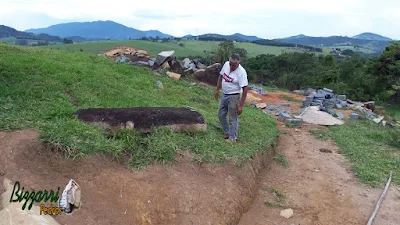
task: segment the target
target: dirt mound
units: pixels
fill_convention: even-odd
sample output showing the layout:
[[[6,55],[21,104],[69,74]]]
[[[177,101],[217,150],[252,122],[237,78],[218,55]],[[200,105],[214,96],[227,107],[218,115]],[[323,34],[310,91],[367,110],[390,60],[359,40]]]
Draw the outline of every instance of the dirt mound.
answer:
[[[98,155],[88,155],[81,158],[67,160],[58,153],[49,150],[37,142],[38,132],[30,130],[8,133],[0,132],[0,169],[6,174],[3,176],[14,182],[19,181],[26,190],[52,190],[63,189],[70,179],[74,179],[80,186],[82,191],[82,207],[71,215],[62,215],[54,218],[62,224],[161,224],[165,225],[172,224],[236,224],[239,220],[242,212],[246,211],[256,190],[257,178],[262,166],[272,159],[272,151],[264,155],[258,154],[240,168],[233,165],[204,165],[193,164],[190,157],[187,153],[182,153],[178,158],[179,163],[168,167],[157,165],[151,166],[139,172],[135,172],[127,169],[109,157]]]

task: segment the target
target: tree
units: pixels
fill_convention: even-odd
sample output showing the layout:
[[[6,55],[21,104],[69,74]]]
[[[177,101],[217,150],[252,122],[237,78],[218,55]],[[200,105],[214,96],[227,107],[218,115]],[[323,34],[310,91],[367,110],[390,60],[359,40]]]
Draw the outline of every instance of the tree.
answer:
[[[224,64],[224,62],[228,60],[230,56],[235,49],[234,45],[232,41],[224,41],[226,42],[221,42],[218,46],[213,58],[213,61],[219,63]]]
[[[18,45],[27,46],[28,44],[28,40],[24,39],[17,39],[15,43]]]
[[[73,41],[66,38],[64,38],[63,41],[64,44],[72,44],[73,42]]]
[[[400,42],[393,42],[383,51],[378,60],[375,64],[373,70],[373,74],[377,77],[377,82],[376,86],[381,90],[378,91],[391,90],[398,90],[400,85]]]

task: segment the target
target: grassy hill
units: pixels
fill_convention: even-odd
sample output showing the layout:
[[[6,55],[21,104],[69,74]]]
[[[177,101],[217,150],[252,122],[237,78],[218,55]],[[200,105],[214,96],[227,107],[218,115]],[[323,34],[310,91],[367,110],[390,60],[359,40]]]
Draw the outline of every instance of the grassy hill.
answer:
[[[205,56],[204,50],[209,51],[215,50],[220,42],[214,41],[193,41],[189,40],[185,41],[161,43],[139,40],[123,40],[121,41],[110,41],[92,42],[80,43],[69,45],[46,46],[45,48],[64,50],[75,52],[82,50],[84,52],[97,54],[101,51],[113,48],[117,46],[127,46],[140,48],[148,51],[150,55],[156,56],[160,52],[166,50],[175,50],[177,56],[187,57],[188,56]],[[254,57],[260,54],[269,54],[278,55],[282,53],[282,51],[291,52],[301,52],[301,49],[284,47],[264,46],[246,42],[236,42],[235,47],[244,48],[248,51],[250,57]],[[185,47],[180,47],[178,43],[183,43]]]
[[[355,38],[339,36],[321,37],[313,37],[302,35],[299,35],[291,37],[278,39],[276,39],[283,42],[295,44],[299,44],[311,46],[317,46],[321,47],[322,46],[326,47],[337,46],[348,46],[352,47],[354,46],[358,46],[365,49],[369,49],[370,51],[379,53],[385,49],[390,43],[390,40],[386,40],[378,39],[380,40],[373,39],[373,40],[362,38],[364,39],[359,39]],[[361,37],[366,37],[362,35]]]
[[[165,163],[172,160],[178,151],[191,151],[198,162],[231,162],[240,163],[250,158],[257,150],[266,151],[276,139],[278,132],[275,119],[250,106],[246,106],[240,122],[240,144],[233,145],[223,140],[221,132],[209,124],[218,121],[217,115],[218,103],[213,97],[215,90],[195,84],[189,79],[172,80],[165,75],[157,76],[147,69],[112,62],[107,58],[80,52],[66,52],[40,48],[14,46],[0,43],[0,130],[11,130],[27,128],[38,129],[42,131],[41,139],[51,147],[62,150],[69,156],[77,156],[94,152],[109,153],[116,156],[130,155],[130,166],[140,167],[155,161]],[[137,107],[141,106],[156,107],[164,106],[173,107],[181,107],[184,105],[196,108],[204,117],[208,126],[206,132],[188,133],[173,133],[164,129],[159,129],[151,135],[138,134],[132,131],[127,131],[111,134],[102,129],[87,125],[73,117],[77,109],[95,107]],[[191,101],[192,97],[208,99],[210,104],[202,104]],[[162,81],[165,89],[157,89],[153,83],[158,80]]]

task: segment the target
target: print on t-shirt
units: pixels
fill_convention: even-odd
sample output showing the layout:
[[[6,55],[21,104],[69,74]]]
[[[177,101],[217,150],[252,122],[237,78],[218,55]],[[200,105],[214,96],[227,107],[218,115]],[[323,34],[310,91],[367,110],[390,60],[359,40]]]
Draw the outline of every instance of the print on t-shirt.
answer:
[[[234,79],[225,73],[223,75],[224,80],[227,82],[233,82]]]

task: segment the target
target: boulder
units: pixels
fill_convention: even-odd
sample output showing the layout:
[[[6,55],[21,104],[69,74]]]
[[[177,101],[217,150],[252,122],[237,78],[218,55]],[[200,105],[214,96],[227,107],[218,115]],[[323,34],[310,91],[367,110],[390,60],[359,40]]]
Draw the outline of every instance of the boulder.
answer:
[[[179,80],[181,76],[181,74],[176,73],[168,71],[167,74],[170,78],[177,80]]]
[[[188,108],[157,107],[138,107],[134,108],[97,108],[81,109],[76,112],[77,118],[89,124],[95,123],[99,123],[108,128],[113,130],[128,129],[132,129],[133,128],[139,132],[147,133],[152,131],[152,127],[170,127],[173,132],[198,131],[205,131],[207,126],[203,117],[200,113]]]
[[[163,89],[163,83],[160,81],[156,81],[155,84],[156,87],[160,89]]]
[[[200,81],[216,86],[218,82],[219,74],[222,68],[222,65],[219,63],[217,63],[210,66],[209,66],[205,69],[200,69],[195,72],[195,78]]]
[[[171,71],[178,73],[183,73],[183,68],[181,64],[174,58],[170,60],[169,59],[168,64],[169,66]]]
[[[257,108],[262,109],[266,108],[267,106],[267,104],[265,103],[257,103],[256,106]]]

